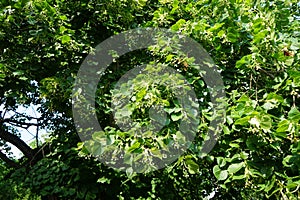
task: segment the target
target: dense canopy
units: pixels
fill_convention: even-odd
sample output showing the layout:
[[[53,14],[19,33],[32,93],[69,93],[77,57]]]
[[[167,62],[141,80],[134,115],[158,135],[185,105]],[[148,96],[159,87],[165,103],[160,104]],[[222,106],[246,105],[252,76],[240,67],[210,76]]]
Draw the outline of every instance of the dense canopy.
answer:
[[[0,5],[0,73],[0,199],[211,199],[300,199],[300,113],[299,109],[300,69],[300,24],[299,3],[295,0],[276,0],[272,1],[236,0],[92,0],[75,1],[55,0],[1,0]],[[201,146],[206,139],[210,121],[214,118],[208,88],[195,63],[195,59],[179,51],[175,55],[176,41],[158,40],[156,44],[147,49],[134,51],[120,57],[116,55],[114,61],[107,69],[97,87],[95,103],[98,120],[105,131],[94,133],[91,141],[83,143],[77,133],[72,114],[73,89],[79,68],[88,54],[93,52],[98,44],[112,36],[131,29],[148,27],[165,28],[193,39],[203,46],[213,60],[222,76],[226,97],[223,101],[226,116],[220,125],[216,146],[206,155],[200,153]],[[198,118],[190,120],[199,122],[194,140],[186,151],[176,160],[162,169],[137,173],[129,170],[125,172],[108,167],[100,162],[89,153],[103,151],[98,143],[103,135],[113,138],[112,144],[125,148],[129,166],[140,158],[130,157],[133,152],[143,153],[147,149],[159,160],[164,159],[156,150],[171,142],[170,138],[186,139],[178,130],[179,122],[186,120],[185,115],[192,114],[183,112],[172,92],[172,87],[160,86],[148,73],[163,66],[169,66],[185,77],[199,99]],[[130,132],[117,129],[116,122],[126,124],[129,116],[139,125],[148,125],[150,108],[157,104],[163,105],[168,116],[159,135],[136,139]],[[115,88],[120,78],[130,70],[141,65],[149,66],[145,73],[125,85],[135,84],[136,88],[131,101],[129,114],[115,107],[120,114],[114,116],[111,102],[116,98],[123,98],[124,91]],[[36,140],[29,144],[20,136],[30,127]],[[19,108],[34,107],[40,115],[35,116],[30,113],[21,113]],[[15,158],[10,149],[12,144],[22,152],[22,158]],[[39,139],[46,129],[47,137],[43,142]],[[163,82],[174,77],[160,77]],[[162,116],[157,113],[157,118],[159,123]]]

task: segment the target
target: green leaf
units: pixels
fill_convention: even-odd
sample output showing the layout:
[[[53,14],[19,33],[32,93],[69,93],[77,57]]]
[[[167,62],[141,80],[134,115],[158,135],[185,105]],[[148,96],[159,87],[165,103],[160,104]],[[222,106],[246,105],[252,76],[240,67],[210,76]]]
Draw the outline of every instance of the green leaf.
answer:
[[[113,135],[107,135],[106,138],[106,144],[109,145],[113,144],[115,141],[115,136]]]
[[[60,29],[59,29],[61,34],[62,34],[67,30],[66,27],[62,26],[61,25]]]
[[[94,146],[91,146],[91,150],[93,155],[98,155],[96,156],[101,155],[102,155],[103,151],[104,153],[104,149],[101,144],[101,143],[96,142],[92,145]]]
[[[144,88],[142,88],[136,95],[137,98],[136,99],[137,102],[139,102],[143,99],[147,92],[148,91]]]
[[[133,155],[130,153],[125,153],[124,158],[124,160],[123,160],[125,164],[127,164],[131,165],[132,163],[133,158],[132,160]]]
[[[293,156],[291,155],[286,156],[283,160],[282,163],[282,164],[287,167],[289,167],[293,164],[290,164],[293,159]]]
[[[245,160],[248,158],[249,154],[243,151],[243,152],[240,153],[240,157]]]
[[[213,32],[221,28],[224,24],[225,23],[217,23],[215,24],[214,25],[214,26],[208,29],[208,31]]]
[[[277,103],[283,103],[284,101],[283,97],[275,93],[270,93],[268,94],[266,99],[269,101],[271,101]]]
[[[263,130],[268,131],[272,128],[272,118],[271,120],[270,116],[266,115],[264,115],[260,117],[260,126]]]
[[[237,101],[238,102],[249,102],[250,100],[250,99],[247,95],[243,94]]]
[[[185,142],[186,140],[186,138],[184,134],[183,134],[179,131],[177,131],[175,135],[176,140],[181,144]]]
[[[101,142],[99,141],[103,141],[103,139],[105,136],[105,132],[101,131],[97,132],[95,132],[92,136],[93,140]]]
[[[260,43],[264,38],[265,40],[266,35],[270,32],[267,30],[263,30],[258,33],[259,34],[254,35],[254,37],[253,42],[257,44],[258,43]]]
[[[228,175],[228,174],[227,170],[221,170],[218,165],[217,165],[213,167],[213,172],[214,174],[218,181],[219,179],[220,181],[223,180],[227,179]]]
[[[217,37],[221,37],[220,38],[224,36],[225,35],[225,31],[224,30],[220,30],[217,35],[219,36]]]
[[[24,80],[24,81],[28,80],[28,78],[24,76],[19,77],[20,80]]]
[[[194,174],[196,174],[198,171],[199,167],[200,166],[191,159],[187,159],[186,161],[185,159],[185,162],[187,165],[189,173]]]
[[[60,15],[59,18],[64,21],[68,19],[66,15]]]
[[[164,109],[168,114],[172,114],[170,113],[174,112],[174,108],[164,108]]]
[[[285,60],[285,64],[288,66],[292,66],[293,62],[294,62],[294,58],[292,57],[289,58]],[[298,80],[299,80],[299,79],[298,78]]]
[[[298,122],[300,119],[300,113],[296,107],[294,107],[289,111],[288,115],[288,118],[291,120]]]
[[[287,138],[288,134],[287,136],[287,133],[281,132],[277,132],[278,128],[276,131],[276,132],[273,133],[273,135],[274,135],[278,138]]]
[[[171,25],[171,30],[176,31],[177,31],[187,22],[185,21],[187,20],[182,19],[178,20],[172,27]]]
[[[225,126],[225,124],[222,128],[225,135],[229,135],[231,132],[228,127],[229,126]]]
[[[105,177],[102,177],[98,179],[97,182],[100,183],[110,183],[110,179],[109,179]]]
[[[174,56],[173,54],[168,54],[170,55],[166,56],[166,62],[167,62],[171,61]]]
[[[153,147],[153,148],[150,149],[150,151],[153,155],[154,156],[160,159],[163,159],[163,155],[161,153],[159,149]]]
[[[140,143],[136,141],[137,142],[135,142],[128,148],[128,152],[132,152],[140,147]]]
[[[231,27],[226,31],[228,31],[227,36],[228,40],[233,43],[237,42],[240,36],[239,35],[239,34],[235,28]]]
[[[71,37],[69,35],[65,35],[61,37],[61,40],[62,44],[65,44],[70,42],[71,41]]]
[[[290,123],[290,121],[285,119],[285,120],[282,121],[278,123],[278,128],[276,130],[277,133],[285,132],[289,131]]]
[[[226,165],[226,159],[225,159],[222,157],[218,157],[216,158],[217,160],[218,166],[222,167]]]
[[[300,186],[300,180],[295,181],[291,182],[289,184],[289,181],[286,187],[290,189],[290,188],[294,188],[298,186]]]
[[[258,33],[261,29],[262,31],[262,28],[264,28],[263,24],[263,20],[264,22],[265,20],[261,18],[258,18],[253,21],[253,26],[252,26],[254,30],[254,33]]]
[[[239,144],[235,143],[231,143],[233,142],[229,143],[229,146],[235,148],[239,148],[241,146]]]
[[[20,76],[24,74],[24,71],[20,70],[18,71],[13,72],[13,75],[16,76]]]
[[[242,163],[235,163],[230,165],[227,170],[228,170],[228,172],[233,174],[237,172],[244,167],[244,162],[240,162]]]
[[[247,116],[236,120],[234,124],[237,125],[243,125],[241,126],[248,125],[249,124],[250,116]]]
[[[274,175],[273,175],[271,180],[268,181],[264,190],[266,191],[264,192],[269,192],[273,187],[276,180],[276,176]]]
[[[232,178],[232,180],[241,180],[246,178],[246,175],[244,174],[236,176],[234,176]]]
[[[183,116],[181,112],[179,114],[175,113],[177,114],[172,114],[171,117],[172,121],[177,121],[181,119],[182,119]]]
[[[132,167],[130,167],[126,169],[126,174],[128,178],[132,178],[136,175],[135,174]]]

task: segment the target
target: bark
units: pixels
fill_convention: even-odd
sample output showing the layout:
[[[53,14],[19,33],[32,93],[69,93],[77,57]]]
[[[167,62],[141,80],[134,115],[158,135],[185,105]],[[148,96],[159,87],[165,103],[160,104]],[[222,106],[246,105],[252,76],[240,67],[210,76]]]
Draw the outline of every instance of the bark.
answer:
[[[0,130],[0,138],[8,142],[9,142],[18,148],[27,158],[31,159],[33,155],[33,149],[32,149],[21,139],[17,136],[13,134],[8,132],[8,131],[1,129]]]
[[[20,165],[9,158],[3,153],[0,151],[0,159],[2,160],[10,166],[16,168],[20,167]]]

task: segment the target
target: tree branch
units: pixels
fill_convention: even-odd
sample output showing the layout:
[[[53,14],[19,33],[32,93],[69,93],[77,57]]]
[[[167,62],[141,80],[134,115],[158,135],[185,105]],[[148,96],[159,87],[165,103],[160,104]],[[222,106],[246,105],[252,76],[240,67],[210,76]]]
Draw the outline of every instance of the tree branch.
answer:
[[[15,146],[28,158],[32,158],[33,154],[33,149],[32,149],[21,139],[17,136],[8,132],[9,131],[4,130],[0,128],[0,138],[8,142],[9,142]]]
[[[2,160],[10,166],[15,168],[19,168],[21,166],[15,162],[7,157],[5,154],[0,151],[0,159]]]
[[[3,122],[9,123],[9,124],[21,127],[22,126],[28,126],[26,127],[33,126],[39,126],[43,124],[39,123],[36,123],[24,122],[12,119],[5,118],[7,119],[3,119]]]

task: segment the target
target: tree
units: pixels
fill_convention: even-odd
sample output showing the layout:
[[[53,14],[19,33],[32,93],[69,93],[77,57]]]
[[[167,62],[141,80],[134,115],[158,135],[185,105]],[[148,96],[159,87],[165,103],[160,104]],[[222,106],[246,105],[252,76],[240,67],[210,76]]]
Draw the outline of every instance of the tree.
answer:
[[[265,1],[215,1],[169,0],[147,1],[141,0],[107,1],[75,1],[71,2],[50,0],[22,0],[18,1],[1,1],[0,6],[0,47],[1,51],[0,64],[1,127],[0,131],[1,147],[0,158],[4,162],[5,178],[1,178],[1,184],[17,185],[30,195],[29,191],[49,199],[202,199],[213,191],[216,198],[223,199],[264,199],[272,198],[293,199],[299,198],[300,181],[299,176],[299,122],[300,118],[299,105],[299,4],[295,0]],[[152,58],[159,60],[158,64],[175,67],[192,84],[199,99],[203,98],[204,102],[200,107],[202,122],[193,145],[176,161],[163,169],[143,174],[125,173],[114,170],[98,162],[86,152],[88,146],[81,144],[72,119],[72,90],[78,69],[86,56],[91,52],[98,43],[113,35],[137,27],[164,27],[193,38],[203,46],[214,60],[221,72],[226,88],[226,119],[222,125],[222,132],[214,149],[207,155],[200,158],[197,149],[203,142],[211,115],[208,105],[209,98],[204,91],[208,91],[202,78],[195,71],[194,60],[186,55],[172,55],[168,47],[161,44],[143,51],[136,51],[119,58],[111,65],[97,91],[97,113],[100,123],[107,128],[104,133],[96,133],[95,137],[106,134],[121,138],[122,132],[115,127],[110,105],[113,89],[120,77],[134,66],[149,63]],[[21,139],[17,128],[26,128],[31,126],[36,127],[36,133],[45,128],[51,132],[50,139],[45,144],[32,148]],[[152,104],[147,101],[135,102],[132,116],[137,120],[147,120],[146,113]],[[25,107],[36,105],[42,116],[35,118],[25,113],[18,113],[17,108],[21,106]],[[153,100],[153,104],[161,99],[168,100],[171,115],[176,104],[171,97],[171,92],[166,92]],[[16,161],[9,153],[8,142],[20,149],[25,156]],[[174,113],[173,119],[166,130],[176,130],[179,113]],[[154,145],[143,140],[138,146],[128,146],[132,151],[139,151],[143,145]],[[151,79],[145,75],[144,80],[150,80],[152,90],[169,91],[152,84]],[[144,95],[136,93],[137,98]],[[150,89],[144,92],[151,93]]]

